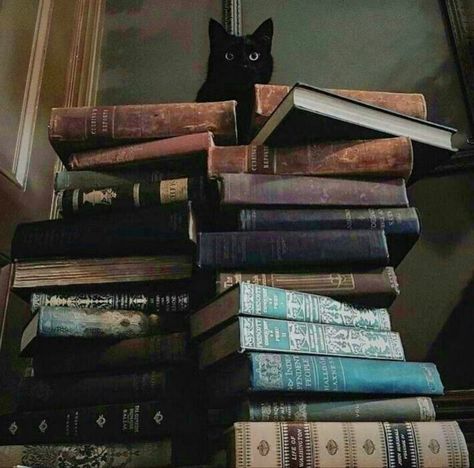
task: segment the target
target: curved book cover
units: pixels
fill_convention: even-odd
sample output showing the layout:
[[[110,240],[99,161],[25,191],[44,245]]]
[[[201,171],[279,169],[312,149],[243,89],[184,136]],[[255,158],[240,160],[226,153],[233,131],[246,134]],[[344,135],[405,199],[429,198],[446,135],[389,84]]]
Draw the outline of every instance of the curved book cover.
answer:
[[[61,213],[65,218],[74,216],[99,214],[115,212],[117,213],[170,204],[183,203],[190,201],[201,202],[205,199],[205,180],[199,177],[191,178],[167,179],[151,183],[133,183],[118,186],[95,188],[65,190],[58,193],[58,207]]]
[[[312,421],[344,422],[371,421],[403,422],[408,421],[434,421],[436,416],[433,404],[430,397],[413,397],[382,399],[337,400],[325,401],[321,398],[296,398],[276,396],[258,399],[251,398],[223,410],[209,410],[208,415],[210,424],[229,426],[237,421],[263,422]]]
[[[35,355],[33,361],[34,374],[39,377],[56,376],[64,374],[104,371],[112,371],[116,372],[128,369],[133,372],[138,369],[155,367],[172,364],[179,365],[189,363],[191,358],[187,344],[187,335],[183,333],[171,333],[164,335],[156,335],[145,337],[125,339],[115,342],[83,342],[78,346],[77,342],[69,343],[60,342],[58,347],[48,346],[47,353]]]
[[[238,353],[242,353],[246,351],[257,351],[336,356],[342,356],[403,361],[405,357],[399,334],[394,332],[384,332],[352,327],[347,327],[261,318],[243,316],[201,343],[198,347],[200,368],[205,368]]]
[[[221,293],[238,283],[246,282],[279,288],[293,290],[332,297],[338,300],[365,307],[389,307],[400,293],[396,275],[393,267],[387,267],[382,269],[364,272],[356,272],[352,273],[335,271],[327,273],[321,272],[307,273],[301,272],[287,273],[241,272],[237,271],[229,272],[220,272],[216,278],[216,292]]]
[[[195,402],[184,400],[177,404],[176,400],[170,399],[164,399],[145,402],[137,402],[108,405],[87,406],[64,409],[52,409],[48,410],[19,412],[0,416],[0,445],[16,445],[49,443],[102,442],[118,442],[133,441],[143,439],[152,439],[177,434],[191,434],[200,429],[200,417]]]
[[[61,108],[52,108],[48,128],[49,141],[67,167],[68,157],[71,153],[87,150],[167,138],[198,133],[212,132],[217,143],[222,144],[235,144],[237,140],[236,113],[236,101],[223,101],[225,102],[152,104]]]
[[[11,247],[12,258],[19,259],[58,257],[118,256],[152,254],[163,252],[167,254],[178,252],[193,251],[196,225],[193,212],[188,203],[154,207],[121,213],[105,213],[89,217],[43,221],[19,224],[15,231]]]
[[[439,374],[435,365],[431,363],[395,361],[326,356],[280,353],[247,352],[240,358],[219,367],[207,375],[208,383],[207,387],[210,399],[223,399],[247,392],[253,393],[268,392],[282,392],[307,394],[317,392],[367,394],[412,395],[443,395],[443,387]]]
[[[142,468],[146,467],[167,468],[185,465],[193,465],[204,461],[202,450],[202,441],[194,435],[186,438],[163,438],[149,442],[93,444],[71,444],[63,445],[59,444],[11,445],[0,446],[0,466],[4,467],[23,466],[31,466],[45,468],[64,468],[68,466],[78,468],[89,468],[93,467],[108,468]]]
[[[365,230],[350,231],[344,230],[328,230],[324,231],[286,231],[208,232],[198,233],[198,266],[204,269],[212,269],[223,270],[230,269],[255,270],[256,268],[288,270],[311,266],[353,265],[374,267],[387,265],[389,261],[389,256],[385,233],[380,230],[375,231]]]
[[[319,176],[320,175],[364,177],[401,177],[406,179],[410,176],[413,164],[413,152],[411,143],[408,138],[399,137],[374,140],[363,140],[344,142],[328,142],[286,147],[275,147],[250,145],[244,146],[228,146],[224,147],[216,146],[210,148],[208,160],[208,173],[210,177],[218,177],[222,174],[229,173]]]
[[[253,316],[295,321],[348,326],[381,331],[390,331],[391,327],[389,315],[387,309],[369,309],[357,308],[351,305],[337,301],[328,297],[275,288],[247,283],[242,283],[226,291],[204,307],[194,313],[190,318],[191,338],[201,337],[239,316]]]
[[[252,423],[238,422],[228,432],[228,453],[230,465],[237,468],[278,467],[291,467],[350,466],[360,468],[384,467],[391,468],[406,467],[433,468],[469,468],[469,456],[465,439],[457,422],[450,422],[410,422],[400,423],[378,422],[309,422],[305,423],[287,422],[256,422]]]

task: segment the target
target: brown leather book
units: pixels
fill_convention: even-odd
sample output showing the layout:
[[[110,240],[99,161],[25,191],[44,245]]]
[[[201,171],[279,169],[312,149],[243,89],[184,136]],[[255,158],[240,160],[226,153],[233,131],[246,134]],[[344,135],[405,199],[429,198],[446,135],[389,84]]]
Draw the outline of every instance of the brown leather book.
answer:
[[[399,93],[376,91],[352,90],[331,89],[327,90],[343,96],[359,100],[374,105],[414,117],[426,119],[427,115],[426,101],[423,95],[418,93]],[[285,85],[260,85],[258,84],[254,86],[255,92],[255,98],[254,111],[252,117],[252,131],[257,132],[280,103],[292,87]]]
[[[147,142],[108,148],[104,148],[80,152],[71,154],[68,158],[67,168],[71,170],[98,169],[102,168],[121,167],[133,164],[142,163],[149,163],[172,162],[176,160],[180,160],[192,158],[198,158],[203,155],[207,155],[208,148],[214,144],[211,132],[203,132],[201,133],[186,135]]]
[[[231,205],[314,206],[372,206],[408,206],[408,200],[404,180],[400,178],[384,180],[357,180],[315,177],[310,177],[250,174],[223,174],[219,180],[221,205]]]
[[[249,145],[245,146],[214,146],[209,148],[208,167],[208,173],[211,177],[226,173],[271,174],[280,175],[337,175],[358,176],[401,177],[406,179],[410,176],[413,165],[413,152],[410,139],[403,137],[379,139],[310,144],[301,146],[287,147],[273,147]]]
[[[49,139],[52,145],[65,164],[69,163],[67,157],[72,153],[91,149],[122,145],[137,142],[212,131],[217,143],[222,144],[235,144],[237,140],[236,119],[236,101],[224,101],[223,102],[197,103],[150,104],[88,107],[52,108],[48,129]]]

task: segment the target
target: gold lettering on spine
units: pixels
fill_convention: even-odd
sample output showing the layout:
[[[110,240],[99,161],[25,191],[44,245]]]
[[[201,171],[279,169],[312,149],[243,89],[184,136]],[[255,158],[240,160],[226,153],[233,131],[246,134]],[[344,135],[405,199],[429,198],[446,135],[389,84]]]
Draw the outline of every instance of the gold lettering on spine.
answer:
[[[184,201],[188,200],[188,178],[180,178],[182,179],[163,180],[160,184],[160,200],[161,204],[174,203],[172,202]]]

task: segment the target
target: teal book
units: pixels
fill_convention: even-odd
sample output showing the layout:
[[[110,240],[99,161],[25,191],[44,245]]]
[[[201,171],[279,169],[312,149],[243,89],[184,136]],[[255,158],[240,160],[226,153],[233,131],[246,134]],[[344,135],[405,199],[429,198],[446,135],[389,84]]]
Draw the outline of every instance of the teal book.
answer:
[[[293,421],[345,421],[349,422],[362,421],[382,421],[393,422],[416,421],[434,421],[436,416],[435,409],[431,398],[422,396],[400,398],[347,400],[335,401],[323,401],[320,397],[303,399],[277,396],[278,397],[248,398],[236,405],[221,409],[212,409],[208,411],[208,421],[211,425],[228,427],[237,421],[264,422]]]
[[[192,315],[190,320],[191,336],[195,338],[208,332],[240,315],[264,317],[287,320],[345,326],[384,331],[390,331],[390,319],[387,309],[381,308],[360,308],[323,296],[276,288],[244,282],[237,285],[221,294],[213,301]]]
[[[315,392],[349,394],[424,395],[443,395],[443,386],[436,366],[431,363],[349,358],[298,354],[248,352],[213,369],[206,375],[208,395],[211,400],[225,399],[248,393],[274,392],[305,395]]]
[[[231,356],[246,351],[258,351],[339,356],[355,357],[375,359],[404,360],[404,353],[399,333],[376,331],[352,327],[346,327],[252,317],[240,317],[228,326],[202,342],[199,346],[199,362],[201,368],[205,368]]]

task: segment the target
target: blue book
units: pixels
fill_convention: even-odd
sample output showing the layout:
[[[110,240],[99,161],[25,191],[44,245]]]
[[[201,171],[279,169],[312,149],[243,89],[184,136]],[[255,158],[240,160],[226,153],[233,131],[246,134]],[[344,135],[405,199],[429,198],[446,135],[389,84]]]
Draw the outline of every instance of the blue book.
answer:
[[[207,375],[207,387],[211,398],[221,399],[248,392],[284,392],[295,393],[318,392],[376,394],[443,395],[443,385],[435,365],[431,363],[394,361],[297,354],[246,352],[242,357],[219,367]]]

